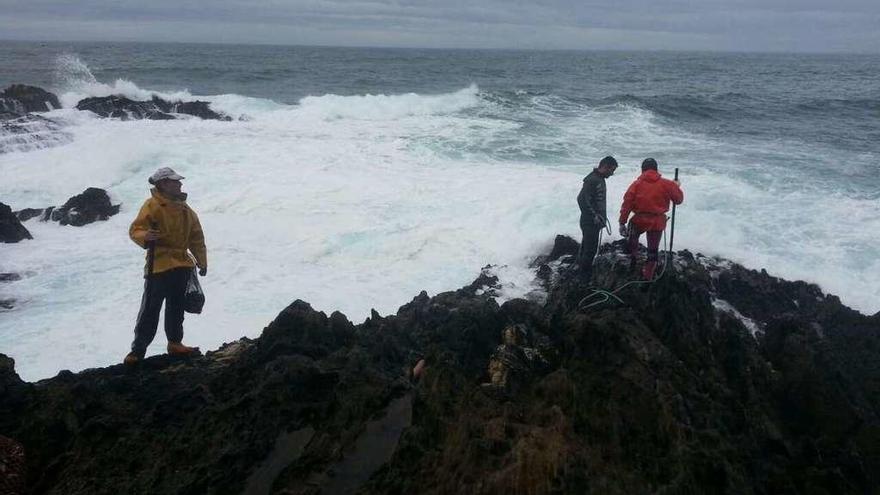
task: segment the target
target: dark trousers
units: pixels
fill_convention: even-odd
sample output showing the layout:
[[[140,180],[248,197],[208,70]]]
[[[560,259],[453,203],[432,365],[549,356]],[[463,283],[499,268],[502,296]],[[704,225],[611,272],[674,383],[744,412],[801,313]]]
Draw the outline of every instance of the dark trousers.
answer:
[[[592,269],[593,261],[597,252],[600,233],[603,227],[595,225],[591,223],[581,223],[582,239],[578,255],[578,264],[581,272],[588,277],[592,275]]]
[[[187,282],[191,272],[191,268],[177,268],[151,275],[145,283],[145,288],[139,313],[134,331],[135,337],[131,347],[132,352],[140,357],[144,356],[147,348],[152,341],[156,333],[159,319],[159,314],[163,301],[165,301],[165,332],[169,342],[181,342],[183,337],[184,303]]]
[[[659,245],[662,237],[663,231],[641,231],[632,223],[630,223],[630,234],[628,240],[628,250],[631,257],[635,258],[638,253],[639,239],[642,233],[646,233],[647,243],[647,261],[658,261],[658,255]]]

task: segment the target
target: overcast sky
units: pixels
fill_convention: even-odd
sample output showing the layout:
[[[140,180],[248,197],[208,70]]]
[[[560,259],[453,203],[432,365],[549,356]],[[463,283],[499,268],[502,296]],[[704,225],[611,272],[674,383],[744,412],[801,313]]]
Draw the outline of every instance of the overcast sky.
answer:
[[[368,46],[473,48],[629,49],[818,52],[861,52],[880,53],[880,0],[598,0],[371,0],[367,1],[319,0],[0,0],[0,40],[39,40],[155,41]]]

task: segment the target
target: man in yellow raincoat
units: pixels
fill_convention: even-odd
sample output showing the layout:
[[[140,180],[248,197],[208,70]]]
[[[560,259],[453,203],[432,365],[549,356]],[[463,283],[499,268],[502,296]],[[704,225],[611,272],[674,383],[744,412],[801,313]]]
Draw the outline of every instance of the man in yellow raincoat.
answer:
[[[130,238],[142,248],[148,249],[151,243],[155,243],[154,262],[150,273],[145,269],[145,289],[134,332],[135,336],[130,352],[123,361],[127,364],[134,364],[142,359],[157,330],[160,310],[164,300],[165,304],[164,328],[168,341],[167,350],[169,354],[187,356],[198,352],[198,348],[182,345],[185,294],[188,281],[194,266],[198,266],[200,276],[207,275],[207,256],[203,232],[197,215],[186,203],[187,194],[181,192],[181,182],[184,178],[167,166],[157,170],[148,180],[152,184],[151,197],[146,200],[129,230]]]

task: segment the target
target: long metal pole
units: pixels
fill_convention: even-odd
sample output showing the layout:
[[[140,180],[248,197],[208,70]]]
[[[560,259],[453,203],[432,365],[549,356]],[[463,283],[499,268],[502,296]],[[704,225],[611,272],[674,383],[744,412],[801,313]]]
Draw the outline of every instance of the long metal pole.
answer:
[[[672,212],[672,218],[670,236],[670,240],[668,253],[667,253],[670,260],[673,252],[674,236],[675,229],[676,209],[676,205],[673,201]],[[679,175],[679,170],[677,167],[675,170],[675,180],[678,181]]]
[[[145,276],[146,280],[145,289],[147,300],[149,300],[150,294],[152,287],[152,276],[154,265],[156,241],[147,241],[147,266]],[[158,226],[157,222],[150,222],[150,230],[157,230]]]

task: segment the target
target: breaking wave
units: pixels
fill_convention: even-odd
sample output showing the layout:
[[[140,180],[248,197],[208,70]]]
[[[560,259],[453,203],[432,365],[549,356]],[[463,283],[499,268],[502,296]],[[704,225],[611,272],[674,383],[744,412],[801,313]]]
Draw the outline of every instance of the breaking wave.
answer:
[[[733,93],[707,99],[685,96],[653,97],[641,95],[598,97],[463,83],[435,94],[373,90],[373,94],[328,94],[290,98],[291,104],[237,94],[193,95],[189,90],[153,91],[124,78],[102,83],[76,55],[58,59],[56,78],[64,109],[50,112],[49,118],[64,122],[63,130],[35,122],[12,139],[0,136],[0,176],[0,198],[15,209],[57,205],[89,186],[106,188],[123,207],[119,215],[79,230],[30,220],[34,241],[0,246],[0,271],[33,274],[11,284],[0,284],[0,299],[16,298],[16,307],[0,319],[0,348],[18,359],[17,369],[25,379],[45,378],[63,368],[77,369],[119,361],[129,343],[131,321],[138,309],[143,254],[125,236],[128,223],[146,196],[146,177],[160,166],[172,166],[188,178],[184,184],[207,232],[212,270],[204,282],[209,304],[204,314],[186,321],[187,334],[206,349],[258,331],[282,308],[298,297],[325,311],[340,309],[354,320],[368,315],[371,308],[387,314],[423,289],[434,293],[468,284],[486,263],[496,263],[510,294],[529,294],[532,273],[525,266],[558,233],[579,236],[575,198],[583,177],[603,155],[614,154],[622,166],[608,183],[609,215],[613,214],[644,156],[657,156],[664,172],[680,166],[687,200],[679,212],[677,246],[723,256],[788,278],[815,281],[850,305],[871,314],[878,310],[880,259],[876,254],[876,193],[853,180],[855,191],[828,188],[837,182],[809,164],[839,163],[834,149],[783,141],[743,141],[708,132],[719,113],[758,104],[751,96]],[[214,110],[248,119],[226,122],[187,120],[118,122],[71,109],[81,97],[112,95],[210,101]],[[861,178],[872,172],[875,161],[857,156],[829,173]],[[65,347],[63,363],[45,349],[48,344],[77,342]],[[27,140],[40,134],[59,145],[47,149]],[[161,337],[150,351],[161,351]]]
[[[55,78],[59,93],[59,100],[64,108],[74,108],[79,100],[89,97],[100,97],[114,95],[121,95],[134,100],[149,100],[154,95],[170,101],[179,100],[193,100],[193,95],[187,90],[172,92],[162,92],[143,89],[133,82],[125,79],[117,79],[111,84],[101,82],[96,79],[88,65],[81,61],[79,57],[73,54],[63,54],[56,59],[55,70]]]

